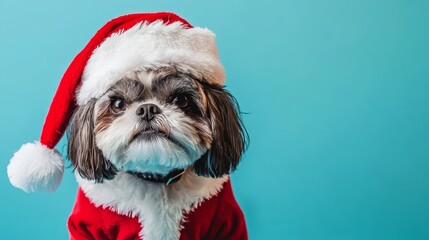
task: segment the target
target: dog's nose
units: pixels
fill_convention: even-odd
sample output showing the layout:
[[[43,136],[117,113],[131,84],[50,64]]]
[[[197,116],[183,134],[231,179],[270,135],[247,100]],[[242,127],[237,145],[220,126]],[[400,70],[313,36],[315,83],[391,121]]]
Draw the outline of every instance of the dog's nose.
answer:
[[[154,118],[155,115],[161,113],[161,111],[159,107],[157,105],[153,104],[141,104],[143,105],[139,106],[136,112],[137,115],[141,117],[140,118],[145,120],[149,122],[150,121]]]

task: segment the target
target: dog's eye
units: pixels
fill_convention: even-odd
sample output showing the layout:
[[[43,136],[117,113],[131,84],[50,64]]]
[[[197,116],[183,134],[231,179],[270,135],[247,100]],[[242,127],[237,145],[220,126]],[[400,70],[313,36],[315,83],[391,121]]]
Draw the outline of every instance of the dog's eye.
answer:
[[[187,96],[183,94],[177,94],[179,95],[175,95],[172,101],[172,103],[181,108],[186,108],[188,106],[189,100]]]
[[[112,98],[111,106],[114,111],[117,112],[121,111],[125,109],[125,104],[126,106],[125,100],[121,98],[114,98],[113,100]]]

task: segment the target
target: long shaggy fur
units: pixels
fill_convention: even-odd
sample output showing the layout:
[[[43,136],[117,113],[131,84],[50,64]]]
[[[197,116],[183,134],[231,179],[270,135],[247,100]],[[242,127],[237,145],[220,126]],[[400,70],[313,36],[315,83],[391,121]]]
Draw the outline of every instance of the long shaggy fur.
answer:
[[[211,125],[213,140],[210,149],[194,164],[194,171],[199,175],[211,177],[220,177],[235,170],[241,158],[243,151],[245,150],[247,133],[241,121],[239,106],[235,98],[226,90],[219,85],[200,82],[203,86],[207,102],[207,114]]]
[[[117,171],[113,165],[107,160],[105,158],[95,143],[94,126],[94,114],[95,100],[92,100],[84,106],[78,108],[78,109],[74,114],[69,134],[68,153],[69,158],[74,166],[74,168],[82,177],[93,180],[97,182],[103,182],[104,179],[112,179],[115,175]]]

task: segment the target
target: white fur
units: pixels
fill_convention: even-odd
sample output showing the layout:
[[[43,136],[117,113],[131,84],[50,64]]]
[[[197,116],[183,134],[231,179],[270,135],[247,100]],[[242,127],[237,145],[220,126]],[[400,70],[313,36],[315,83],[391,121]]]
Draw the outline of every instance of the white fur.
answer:
[[[166,186],[163,184],[148,182],[126,173],[120,173],[112,180],[99,184],[83,179],[77,173],[76,176],[79,184],[85,194],[95,205],[110,209],[123,215],[127,215],[132,217],[137,216],[143,228],[140,234],[140,238],[147,240],[168,240],[179,239],[182,226],[184,214],[188,213],[197,207],[205,200],[210,198],[215,195],[222,189],[223,185],[227,180],[228,176],[215,179],[200,177],[189,171],[187,171],[179,182]]]
[[[29,143],[23,145],[13,156],[7,168],[8,177],[12,185],[25,191],[25,192],[48,191],[55,191],[60,184],[64,171],[64,162],[60,153],[54,149],[49,149],[47,146],[43,145],[39,142]]]
[[[193,126],[195,122],[174,106],[162,104],[156,99],[150,99],[143,102],[155,104],[161,108],[162,112],[153,121],[159,121],[165,123],[158,125],[168,126],[171,137],[182,146],[179,146],[169,140],[162,138],[147,140],[136,139],[130,144],[128,144],[134,131],[140,124],[140,119],[135,113],[138,107],[143,103],[141,102],[133,104],[122,116],[114,120],[108,128],[96,135],[96,143],[98,148],[102,151],[104,156],[112,162],[116,168],[122,171],[149,172],[153,172],[161,174],[168,174],[172,169],[179,168],[186,168],[196,161],[207,149],[207,148],[199,143],[196,130]],[[210,133],[210,128],[206,125],[204,131]]]
[[[93,53],[88,61],[83,73],[81,86],[77,93],[77,99],[78,105],[83,105],[88,102],[91,98],[99,98],[116,82],[128,74],[133,72],[162,67],[171,66],[175,67],[178,71],[191,74],[200,79],[203,78],[212,83],[223,84],[225,80],[225,73],[222,65],[219,60],[214,33],[207,29],[197,27],[188,29],[178,22],[166,25],[161,21],[156,21],[149,24],[145,22],[137,24],[129,30],[113,34],[104,41]]]

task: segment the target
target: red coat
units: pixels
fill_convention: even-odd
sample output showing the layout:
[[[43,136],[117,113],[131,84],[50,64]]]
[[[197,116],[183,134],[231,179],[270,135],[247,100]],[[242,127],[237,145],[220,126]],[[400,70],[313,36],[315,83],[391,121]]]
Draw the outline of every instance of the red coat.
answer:
[[[189,213],[185,215],[186,221],[182,223],[184,227],[180,232],[180,240],[213,239],[248,239],[244,216],[234,197],[229,179],[223,186],[222,190],[216,195],[207,200],[203,201],[200,206]],[[139,234],[142,228],[137,217],[132,218],[101,207],[97,207],[88,199],[80,188],[79,188],[75,205],[68,222],[68,226],[71,240],[133,240],[140,239]]]

